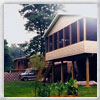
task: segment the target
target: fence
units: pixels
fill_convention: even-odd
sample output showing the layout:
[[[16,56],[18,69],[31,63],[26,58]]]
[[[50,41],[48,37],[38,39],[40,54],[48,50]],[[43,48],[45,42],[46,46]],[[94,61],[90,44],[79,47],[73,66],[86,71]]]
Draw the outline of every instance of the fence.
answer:
[[[17,81],[19,80],[19,76],[22,72],[23,71],[20,71],[16,72],[4,72],[4,82]]]

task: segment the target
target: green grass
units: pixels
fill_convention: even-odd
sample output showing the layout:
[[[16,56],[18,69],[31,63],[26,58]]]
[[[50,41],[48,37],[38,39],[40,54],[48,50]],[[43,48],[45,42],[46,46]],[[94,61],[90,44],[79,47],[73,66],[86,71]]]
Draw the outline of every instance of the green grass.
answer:
[[[33,97],[34,95],[34,82],[33,81],[29,81],[25,82],[23,81],[20,81],[16,82],[8,82],[4,84],[4,96],[7,97]]]
[[[97,97],[97,86],[93,86],[86,88],[88,87],[83,86],[79,86],[79,90],[78,93],[83,97]]]
[[[35,83],[34,81],[29,81],[25,82],[23,81],[20,81],[16,82],[6,82],[4,85],[4,96],[7,97],[34,97],[35,95],[34,89],[35,91],[34,87]],[[83,97],[96,97],[97,95],[97,86],[93,86],[86,88],[88,87],[83,86],[79,86],[79,88],[78,93]]]

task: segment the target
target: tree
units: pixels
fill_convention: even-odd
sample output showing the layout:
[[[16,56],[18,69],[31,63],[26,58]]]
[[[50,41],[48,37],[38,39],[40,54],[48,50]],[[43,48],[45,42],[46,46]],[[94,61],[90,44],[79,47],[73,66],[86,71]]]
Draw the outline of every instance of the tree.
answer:
[[[34,69],[35,70],[39,71],[40,69],[45,67],[46,65],[45,58],[42,53],[41,56],[40,56],[36,54],[35,54],[31,56],[29,61],[28,64],[28,65]]]
[[[16,45],[17,44],[12,44],[11,47],[7,48],[9,49],[9,54],[11,55],[12,59],[15,59],[16,58],[25,56],[24,52],[21,47]]]
[[[10,71],[13,67],[12,59],[9,53],[9,52],[8,48],[7,43],[8,45],[7,40],[4,40],[4,71]]]
[[[26,55],[28,55],[32,56],[33,54],[37,54],[39,52],[40,48],[40,35],[36,35],[38,36],[33,37],[33,39],[31,39],[29,43],[27,43],[19,44],[19,45],[22,49]]]
[[[30,68],[31,66],[34,70],[38,70],[37,71],[36,75],[37,74],[35,85],[35,97],[36,95],[36,90],[38,82],[38,81],[41,76],[40,69],[42,72],[42,70],[46,65],[45,58],[41,53],[41,56],[39,56],[36,54],[35,54],[31,56],[29,61],[28,64]]]
[[[35,39],[33,43],[38,40],[40,41],[40,47],[38,48],[39,50],[35,50],[36,52],[40,52],[41,54],[43,53],[44,55],[45,51],[45,44],[44,40],[45,41],[43,36],[44,34],[44,33],[50,24],[52,20],[57,13],[58,10],[61,9],[62,9],[62,5],[60,4],[23,4],[22,6],[24,7],[19,11],[22,16],[27,19],[27,21],[25,25],[25,30],[30,31],[35,31],[36,29],[37,33],[38,35],[39,33],[40,38]],[[33,53],[35,48],[36,49],[35,44],[32,45],[34,45],[33,49]]]
[[[26,55],[30,53],[28,49],[28,44],[29,46],[28,42],[23,43],[19,44],[18,45],[24,53]]]

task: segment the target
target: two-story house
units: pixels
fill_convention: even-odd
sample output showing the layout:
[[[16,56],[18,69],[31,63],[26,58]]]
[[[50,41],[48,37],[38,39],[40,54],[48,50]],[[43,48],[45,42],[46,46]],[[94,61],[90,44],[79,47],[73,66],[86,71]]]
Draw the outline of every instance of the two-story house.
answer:
[[[69,61],[73,62],[72,63],[71,72],[73,80],[74,79],[80,80],[81,81],[86,80],[87,84],[87,88],[89,85],[89,80],[93,80],[97,81],[97,20],[96,18],[80,16],[78,15],[57,15],[52,22],[48,28],[45,34],[46,44],[46,52],[45,57],[46,55],[46,59],[47,63],[48,61],[52,63],[52,81],[54,82],[55,78],[56,79],[54,70],[56,69],[55,64],[55,63],[59,62],[61,63],[59,67],[60,69],[60,73],[59,73],[61,78],[60,78],[63,83],[65,77],[63,72],[68,69],[66,65],[66,69],[64,69],[64,62]]]

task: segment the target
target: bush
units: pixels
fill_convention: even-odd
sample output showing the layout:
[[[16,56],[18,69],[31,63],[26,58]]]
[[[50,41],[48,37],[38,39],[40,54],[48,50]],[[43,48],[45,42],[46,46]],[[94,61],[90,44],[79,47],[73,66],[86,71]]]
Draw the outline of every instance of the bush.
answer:
[[[39,83],[38,88],[38,89],[37,93],[39,97],[50,97],[50,90],[49,86],[44,83]]]
[[[66,83],[67,90],[67,94],[70,95],[78,95],[78,84],[76,80],[73,80],[72,78],[69,80],[70,81]]]
[[[68,81],[70,82],[66,82],[65,84],[60,83],[62,82],[58,83],[53,83],[55,84],[48,85],[45,83],[39,83],[38,86],[38,91],[37,92],[39,97],[44,97],[55,96],[68,95],[78,95],[78,84],[76,80],[73,80],[72,78]]]

